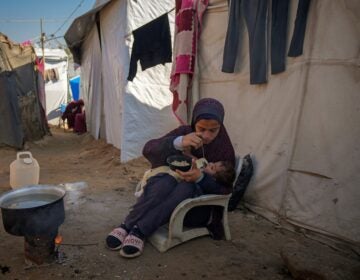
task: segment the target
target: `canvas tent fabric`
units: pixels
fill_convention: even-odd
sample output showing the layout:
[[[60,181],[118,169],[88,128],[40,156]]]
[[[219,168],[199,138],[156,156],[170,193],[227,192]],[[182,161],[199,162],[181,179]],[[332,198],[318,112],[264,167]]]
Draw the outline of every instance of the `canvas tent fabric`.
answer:
[[[18,148],[22,148],[25,141],[39,140],[49,132],[43,107],[41,105],[39,93],[38,74],[35,68],[35,52],[32,46],[23,46],[12,41],[5,35],[0,33],[0,133],[0,145],[6,145]]]
[[[255,164],[255,175],[245,195],[246,206],[280,225],[288,223],[320,232],[358,245],[360,240],[360,191],[358,187],[360,183],[360,141],[360,109],[360,70],[359,66],[360,32],[360,6],[358,1],[313,1],[309,11],[303,55],[295,58],[287,58],[285,72],[277,75],[269,75],[268,84],[260,85],[249,85],[249,61],[247,36],[243,35],[236,72],[233,74],[221,73],[222,56],[228,17],[227,0],[212,0],[204,19],[203,29],[199,47],[199,72],[200,96],[219,98],[226,108],[225,123],[237,152],[242,155],[249,153],[253,156]],[[287,49],[288,49],[296,15],[297,1],[293,1],[290,8]]]
[[[60,106],[67,103],[68,95],[68,56],[64,49],[52,49],[44,48],[45,66],[45,73],[50,71],[54,71],[55,75],[53,78],[45,79],[45,102],[46,114],[48,123],[54,125],[58,125],[61,114]],[[35,51],[38,58],[42,58],[42,48],[35,48]]]
[[[78,53],[82,70],[80,92],[85,102],[87,125],[90,132],[96,139],[100,137],[121,150],[121,161],[126,161],[140,156],[143,146],[147,140],[164,134],[169,130],[177,126],[177,122],[171,113],[172,95],[169,89],[171,64],[159,65],[142,71],[140,66],[135,79],[131,82],[127,81],[131,51],[133,40],[132,31],[155,19],[173,9],[174,5],[173,0],[159,1],[136,1],[117,0],[113,1],[99,1],[95,3],[94,9],[74,20],[65,35],[65,39],[69,46],[77,45]],[[85,26],[85,22],[91,29],[77,33],[77,26]],[[174,15],[172,12],[169,17],[172,35],[173,37]],[[69,47],[75,55],[74,48]],[[89,23],[90,18],[94,21]]]

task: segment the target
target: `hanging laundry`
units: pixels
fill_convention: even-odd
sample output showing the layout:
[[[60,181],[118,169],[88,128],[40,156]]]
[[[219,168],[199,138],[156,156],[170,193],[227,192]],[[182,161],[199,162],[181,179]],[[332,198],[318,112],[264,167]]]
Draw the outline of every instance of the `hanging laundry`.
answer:
[[[136,75],[137,71],[137,63],[139,59],[143,71],[159,64],[164,64],[172,61],[172,52],[170,28],[167,14],[165,14],[134,31],[133,32],[134,39],[131,56],[129,73],[127,80],[132,81]]]
[[[288,20],[289,0],[272,0],[272,8],[271,31],[271,73],[276,74],[285,71],[285,65],[287,33]]]
[[[57,68],[51,68],[53,69],[49,69],[45,70],[44,78],[45,82],[49,82],[50,81],[55,82],[59,80],[59,73]]]
[[[267,16],[268,0],[234,0],[230,2],[229,18],[224,50],[222,71],[228,73],[233,73],[234,71],[238,49],[241,18],[240,19],[242,13],[244,14],[246,25],[248,30],[249,38],[250,71],[250,84],[259,84],[267,82],[267,44],[266,40],[267,36]]]
[[[174,45],[174,59],[172,67],[170,85],[170,89],[173,94],[173,100],[172,109],[176,117],[182,125],[188,123],[189,117],[189,113],[188,102],[191,97],[191,84],[194,72],[198,41],[201,31],[201,24],[203,15],[208,5],[208,0],[176,0],[175,36]]]
[[[37,69],[43,76],[44,74],[44,62],[42,58],[40,58],[36,57],[35,62]]]
[[[305,34],[307,18],[310,4],[310,0],[299,0],[296,17],[295,22],[294,30],[288,54],[289,57],[294,57],[302,55],[303,51],[303,46]]]

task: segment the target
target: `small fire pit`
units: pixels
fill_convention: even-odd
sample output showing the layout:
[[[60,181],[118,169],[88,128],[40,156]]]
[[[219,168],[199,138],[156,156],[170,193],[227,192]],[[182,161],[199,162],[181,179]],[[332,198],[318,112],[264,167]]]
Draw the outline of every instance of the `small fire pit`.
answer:
[[[47,185],[32,185],[8,192],[0,196],[0,207],[2,212],[4,228],[10,234],[20,236],[24,236],[24,243],[25,263],[39,265],[45,263],[50,263],[56,260],[56,251],[55,240],[57,237],[59,227],[64,221],[65,217],[63,197],[65,196],[65,190],[59,187]]]
[[[24,243],[25,263],[29,265],[40,265],[46,263],[52,263],[56,259],[55,244],[54,238],[50,237],[35,237],[25,236],[24,238],[25,242]]]

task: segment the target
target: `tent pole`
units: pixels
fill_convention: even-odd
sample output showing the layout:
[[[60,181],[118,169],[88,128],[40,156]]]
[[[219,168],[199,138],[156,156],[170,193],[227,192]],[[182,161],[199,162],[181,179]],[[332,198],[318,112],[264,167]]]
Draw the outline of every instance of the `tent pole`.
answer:
[[[42,53],[42,62],[44,66],[43,77],[44,79],[45,77],[45,67],[44,50],[44,36],[45,34],[43,32],[43,20],[44,19],[40,18],[40,30],[41,32],[40,37]]]

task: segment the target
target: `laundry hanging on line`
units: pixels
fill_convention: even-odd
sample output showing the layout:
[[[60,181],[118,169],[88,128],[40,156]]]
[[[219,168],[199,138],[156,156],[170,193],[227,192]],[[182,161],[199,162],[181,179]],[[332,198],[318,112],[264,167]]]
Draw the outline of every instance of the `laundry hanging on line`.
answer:
[[[137,64],[140,59],[140,64],[143,71],[159,64],[164,64],[172,61],[172,53],[171,38],[168,14],[166,13],[158,18],[133,31],[134,40],[132,48],[128,78],[127,78],[130,82],[135,78],[137,71]]]

